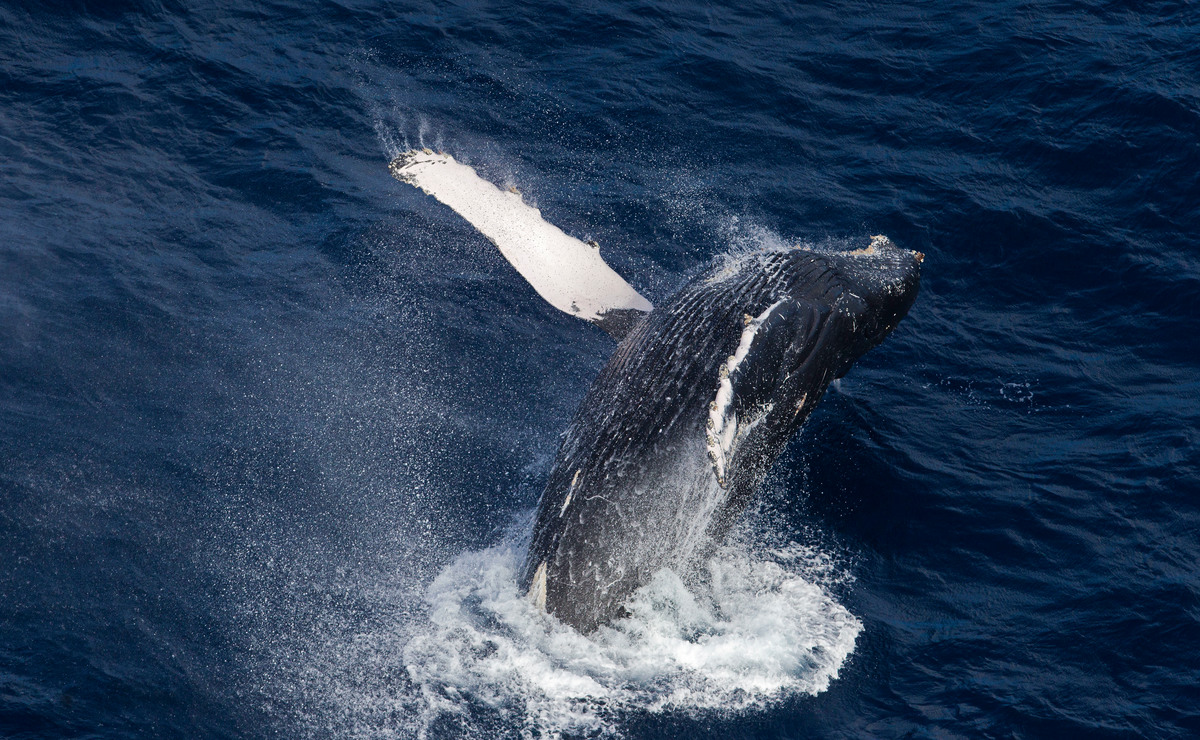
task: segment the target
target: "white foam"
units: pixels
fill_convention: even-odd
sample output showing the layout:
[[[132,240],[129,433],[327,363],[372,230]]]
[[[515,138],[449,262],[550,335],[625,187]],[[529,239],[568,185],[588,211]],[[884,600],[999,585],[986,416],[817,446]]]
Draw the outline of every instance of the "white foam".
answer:
[[[497,713],[502,724],[524,727],[529,735],[554,737],[565,733],[615,733],[613,719],[626,711],[740,711],[796,695],[814,695],[827,688],[852,650],[862,624],[819,585],[830,562],[818,552],[798,546],[753,554],[737,543],[721,548],[703,567],[698,585],[686,585],[678,575],[665,569],[631,598],[629,617],[586,637],[542,613],[518,592],[514,577],[519,564],[517,550],[509,545],[462,555],[443,571],[428,590],[428,620],[413,626],[403,653],[405,668],[425,699],[424,728],[453,716],[462,721],[480,712]]]

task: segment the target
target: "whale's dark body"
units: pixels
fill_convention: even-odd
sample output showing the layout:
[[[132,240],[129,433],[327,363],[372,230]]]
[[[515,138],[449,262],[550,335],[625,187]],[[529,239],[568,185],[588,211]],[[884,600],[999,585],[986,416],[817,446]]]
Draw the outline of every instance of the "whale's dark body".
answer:
[[[746,505],[768,469],[834,379],[841,377],[864,352],[881,342],[907,312],[918,291],[920,254],[896,248],[884,238],[876,238],[868,249],[836,253],[794,249],[727,258],[686,284],[674,297],[645,316],[625,336],[584,399],[564,437],[539,505],[522,580],[532,599],[561,620],[586,633],[619,616],[628,597],[662,567],[683,570],[712,543],[719,540]]]
[[[449,154],[424,149],[405,152],[389,163],[391,174],[451,207],[490,240],[543,298],[562,311],[600,326],[620,341],[616,351],[587,394],[566,434],[539,505],[531,543],[521,579],[533,602],[584,633],[618,616],[629,595],[665,566],[681,572],[728,530],[796,429],[802,424],[830,384],[893,329],[916,299],[921,254],[896,248],[886,237],[873,237],[869,246],[853,251],[774,250],[724,259],[688,283],[665,304],[655,308],[604,262],[595,243],[585,244],[543,220],[539,211],[513,190],[503,191]]]

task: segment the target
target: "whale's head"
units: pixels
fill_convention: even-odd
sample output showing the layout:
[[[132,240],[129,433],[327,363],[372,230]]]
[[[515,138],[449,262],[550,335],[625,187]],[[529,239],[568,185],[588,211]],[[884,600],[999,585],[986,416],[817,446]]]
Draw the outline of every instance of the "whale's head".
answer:
[[[846,252],[799,248],[785,252],[771,252],[743,262],[733,280],[739,287],[733,293],[753,307],[727,341],[712,400],[707,404],[706,441],[715,476],[721,486],[743,491],[753,490],[784,445],[817,404],[831,382],[843,376],[857,360],[894,330],[913,304],[919,287],[921,253],[898,248],[885,237],[874,237],[867,247]]]
[[[897,247],[885,236],[874,236],[868,246],[862,249],[825,254],[834,269],[841,294],[837,302],[840,311],[850,319],[842,350],[844,361],[837,369],[835,377],[841,377],[859,357],[880,343],[895,329],[914,303],[919,289],[921,263],[925,260],[922,253]]]

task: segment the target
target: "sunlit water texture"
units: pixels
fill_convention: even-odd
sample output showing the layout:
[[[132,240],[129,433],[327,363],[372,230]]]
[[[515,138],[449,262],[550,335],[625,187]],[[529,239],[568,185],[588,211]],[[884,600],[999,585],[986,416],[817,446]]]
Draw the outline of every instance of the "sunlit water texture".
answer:
[[[1200,431],[1200,257],[1200,80],[1197,14],[1187,4],[1099,3],[592,4],[237,3],[4,4],[0,19],[0,736],[21,738],[676,737],[719,738],[1192,737],[1200,735]],[[831,390],[773,471],[736,539],[693,573],[663,574],[636,598],[631,618],[584,638],[531,611],[511,578],[563,429],[614,345],[604,334],[548,307],[470,226],[386,172],[390,155],[416,145],[445,150],[535,206],[571,236],[598,242],[606,261],[656,304],[713,259],[769,245],[861,243],[875,233],[926,254],[921,295],[900,328]]]

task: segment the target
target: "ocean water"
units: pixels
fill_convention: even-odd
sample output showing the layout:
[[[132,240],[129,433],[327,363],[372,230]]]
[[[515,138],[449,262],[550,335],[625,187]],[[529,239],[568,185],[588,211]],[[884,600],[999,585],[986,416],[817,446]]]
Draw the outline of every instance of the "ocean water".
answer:
[[[1193,737],[1200,732],[1200,10],[1193,2],[791,3],[300,3],[0,3],[0,736],[16,738],[497,738]],[[512,579],[561,432],[614,345],[604,334],[545,305],[489,244],[447,208],[387,175],[389,157],[416,145],[446,150],[532,202],[571,235],[600,241],[606,259],[651,300],[661,301],[703,265],[730,252],[793,243],[856,245],[877,233],[926,254],[922,292],[907,320],[832,389],[781,459],[752,507],[693,587],[666,571],[633,599],[630,618],[587,639],[533,612]]]

